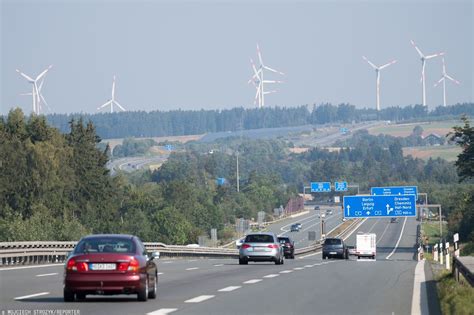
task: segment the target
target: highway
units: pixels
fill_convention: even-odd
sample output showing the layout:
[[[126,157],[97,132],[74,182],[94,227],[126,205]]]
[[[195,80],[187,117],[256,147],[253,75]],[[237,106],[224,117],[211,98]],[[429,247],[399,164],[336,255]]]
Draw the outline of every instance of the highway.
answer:
[[[420,292],[414,292],[415,269],[416,265],[415,252],[417,220],[411,219],[400,218],[397,223],[390,223],[390,219],[370,219],[363,222],[346,240],[349,245],[355,245],[356,231],[377,233],[377,260],[322,260],[320,252],[285,261],[284,266],[271,263],[252,263],[242,266],[235,259],[163,259],[159,261],[159,280],[158,299],[138,303],[135,296],[114,296],[110,297],[92,296],[82,302],[66,303],[62,302],[62,265],[18,269],[0,270],[1,283],[0,310],[79,310],[81,314],[243,314],[411,314],[413,296],[420,297]],[[292,220],[300,220],[304,228],[315,214],[311,212]],[[305,232],[293,233],[295,240],[302,240]],[[287,221],[276,225],[270,229],[283,229]],[[437,312],[430,309],[431,314]]]

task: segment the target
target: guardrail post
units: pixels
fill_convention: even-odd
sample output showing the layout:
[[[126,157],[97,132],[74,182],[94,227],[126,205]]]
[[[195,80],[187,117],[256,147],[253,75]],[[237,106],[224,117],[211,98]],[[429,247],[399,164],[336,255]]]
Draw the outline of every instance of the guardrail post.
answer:
[[[446,242],[445,246],[446,248],[446,269],[450,270],[450,259],[449,246],[449,242]]]
[[[438,262],[438,244],[435,244],[433,248],[433,257],[434,261]]]
[[[442,265],[443,263],[443,258],[444,254],[443,249],[443,244],[441,243],[439,243],[440,255],[439,263]]]

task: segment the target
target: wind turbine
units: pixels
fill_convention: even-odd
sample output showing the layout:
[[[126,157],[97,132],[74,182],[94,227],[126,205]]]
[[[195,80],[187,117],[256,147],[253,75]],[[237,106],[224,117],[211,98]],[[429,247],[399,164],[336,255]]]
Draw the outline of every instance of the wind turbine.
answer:
[[[113,113],[114,111],[114,104],[118,106],[122,111],[126,111],[115,99],[115,82],[116,78],[114,74],[113,78],[112,91],[111,95],[111,99],[96,109],[99,110],[100,110],[105,107],[110,105],[110,113]]]
[[[41,82],[39,88],[37,82],[42,79],[45,75],[52,67],[52,65],[49,66],[49,67],[42,72],[34,79],[17,69],[16,70],[21,76],[25,78],[28,82],[32,84],[32,90],[31,94],[29,92],[28,95],[33,95],[32,96],[32,100],[33,112],[38,116],[41,112],[42,107],[41,104],[42,102],[49,107],[41,93],[41,88],[44,81],[44,79]]]
[[[426,98],[425,79],[425,72],[426,60],[428,60],[445,54],[444,52],[436,53],[431,55],[425,56],[417,46],[413,40],[411,40],[411,43],[414,47],[418,53],[421,59],[422,63],[421,84],[422,82],[422,105],[427,107],[426,102]]]
[[[446,70],[444,56],[442,59],[442,75],[441,79],[434,84],[435,88],[439,83],[443,82],[443,105],[445,106],[447,105],[446,98],[446,79],[448,79],[455,83],[459,85],[460,83],[459,81],[453,78],[446,73]]]
[[[376,76],[376,110],[380,112],[380,71],[385,68],[397,62],[397,60],[393,60],[381,66],[377,66],[370,61],[364,56],[361,57],[375,70]]]
[[[260,66],[256,67],[252,59],[250,59],[254,74],[248,82],[249,84],[251,83],[255,86],[257,90],[254,102],[255,104],[258,100],[259,109],[260,108],[264,107],[265,101],[265,95],[276,92],[275,90],[269,91],[265,91],[264,86],[267,83],[271,84],[274,83],[283,83],[283,81],[273,80],[264,80],[264,71],[267,70],[271,72],[277,73],[284,76],[284,73],[276,70],[268,66],[264,65],[258,43],[257,45],[257,53],[259,61],[259,65]]]
[[[38,94],[39,98],[46,106],[49,112],[52,112],[51,107],[49,106],[41,92],[44,81],[44,77],[39,84],[38,89]],[[22,93],[19,95],[25,96],[29,96],[34,94],[30,92],[28,93]],[[40,109],[41,111],[41,106]]]

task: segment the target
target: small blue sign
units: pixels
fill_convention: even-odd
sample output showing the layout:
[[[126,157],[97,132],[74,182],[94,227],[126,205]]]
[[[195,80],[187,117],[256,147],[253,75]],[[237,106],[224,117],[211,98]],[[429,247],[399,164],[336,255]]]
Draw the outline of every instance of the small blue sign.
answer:
[[[331,190],[331,183],[329,182],[311,182],[311,192],[330,192]]]
[[[165,149],[169,151],[172,151],[174,149],[173,145],[167,144],[166,146],[165,144]]]
[[[380,196],[375,195],[371,196],[343,196],[344,212],[344,218],[359,218],[382,217],[404,217],[408,216],[412,217],[416,216],[416,204],[415,195],[384,195]]]
[[[224,178],[217,178],[216,183],[218,186],[221,186],[225,184],[226,183],[226,179]]]
[[[415,195],[417,200],[418,197],[417,186],[391,186],[387,187],[372,187],[371,190],[371,195]]]
[[[346,128],[340,128],[341,135],[342,134],[346,134],[348,131],[348,129]]]
[[[348,186],[347,182],[335,182],[334,185],[335,191],[346,191],[348,190]]]

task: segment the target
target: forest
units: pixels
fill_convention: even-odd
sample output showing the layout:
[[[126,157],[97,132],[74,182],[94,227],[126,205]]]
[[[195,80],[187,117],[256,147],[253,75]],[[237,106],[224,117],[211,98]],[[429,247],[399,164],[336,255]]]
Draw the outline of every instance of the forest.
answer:
[[[464,125],[453,129],[452,140],[464,149],[456,163],[451,163],[439,158],[426,160],[403,156],[401,143],[397,140],[383,142],[375,137],[362,137],[354,135],[352,146],[333,152],[315,148],[300,154],[290,153],[289,144],[283,140],[255,140],[235,138],[220,139],[212,143],[188,142],[182,152],[173,152],[165,163],[158,169],[111,176],[106,166],[110,148],[98,148],[99,138],[94,123],[80,119],[70,119],[68,132],[64,133],[49,124],[44,116],[25,117],[21,110],[15,109],[5,118],[0,119],[0,241],[25,240],[76,240],[87,233],[127,233],[139,235],[144,241],[159,241],[172,244],[196,243],[198,236],[209,234],[210,228],[217,228],[219,239],[232,238],[236,218],[256,218],[257,211],[265,211],[270,216],[274,208],[284,204],[312,181],[329,181],[346,180],[360,185],[361,192],[368,192],[371,186],[392,185],[417,185],[421,191],[429,194],[431,203],[442,203],[452,231],[459,231],[462,239],[474,241],[473,141],[474,133],[468,119],[464,117]],[[236,160],[239,155],[240,191],[236,190]],[[216,178],[226,177],[226,185],[217,185]]]
[[[46,116],[48,122],[65,134],[69,129],[69,122],[73,119],[77,120],[81,117],[86,121],[92,121],[99,136],[104,139],[135,137],[151,137],[193,135],[214,132],[267,128],[271,128],[306,125],[336,124],[358,122],[374,120],[407,121],[414,121],[428,118],[431,120],[451,118],[458,118],[463,114],[474,116],[474,103],[465,103],[444,107],[440,106],[430,111],[423,105],[411,105],[403,107],[396,106],[383,109],[379,112],[373,109],[358,109],[354,105],[346,104],[333,105],[325,104],[311,106],[258,108],[244,109],[243,107],[223,110],[187,110],[157,111],[147,112],[141,111],[113,113],[85,114],[52,114]]]

